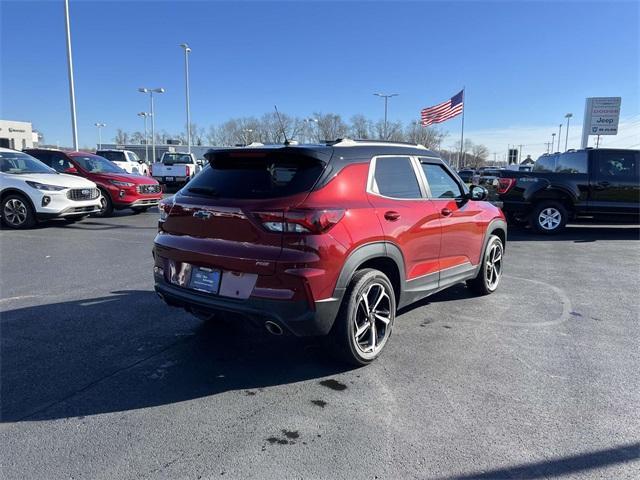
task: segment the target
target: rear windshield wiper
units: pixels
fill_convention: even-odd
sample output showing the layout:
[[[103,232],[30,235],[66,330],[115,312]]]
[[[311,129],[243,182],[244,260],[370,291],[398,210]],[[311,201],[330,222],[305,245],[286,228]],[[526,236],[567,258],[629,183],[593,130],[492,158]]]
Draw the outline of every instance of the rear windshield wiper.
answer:
[[[210,187],[191,187],[187,189],[188,191],[194,193],[208,196],[213,197],[219,197],[219,193],[214,189]]]

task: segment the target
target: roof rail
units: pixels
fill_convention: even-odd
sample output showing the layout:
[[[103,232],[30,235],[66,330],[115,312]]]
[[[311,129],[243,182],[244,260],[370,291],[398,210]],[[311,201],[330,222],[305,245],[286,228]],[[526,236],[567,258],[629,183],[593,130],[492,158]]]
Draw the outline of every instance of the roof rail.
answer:
[[[333,141],[326,141],[325,144],[332,146],[346,147],[351,146],[376,145],[403,146],[409,146],[417,148],[426,149],[424,145],[407,142],[392,141],[376,139],[356,139],[345,138],[341,139],[337,139]]]

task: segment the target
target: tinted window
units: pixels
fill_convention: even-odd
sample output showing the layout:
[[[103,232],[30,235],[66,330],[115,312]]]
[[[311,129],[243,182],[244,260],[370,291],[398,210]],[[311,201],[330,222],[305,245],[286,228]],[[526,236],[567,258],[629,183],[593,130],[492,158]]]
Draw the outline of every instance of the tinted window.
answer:
[[[557,155],[546,155],[539,157],[535,164],[533,171],[542,172],[553,172],[555,171]]]
[[[74,166],[65,155],[57,153],[53,153],[51,156],[51,167],[55,169],[57,172],[62,172]]]
[[[122,162],[127,161],[124,152],[120,151],[98,151],[97,154],[98,155],[107,159],[111,161],[120,161]]]
[[[458,184],[442,165],[434,164],[422,163],[422,168],[425,174],[431,194],[431,198],[456,198],[461,197],[462,193]]]
[[[176,164],[189,164],[193,163],[193,159],[192,159],[191,155],[187,154],[173,153],[165,153],[162,158],[162,163],[169,165]]]
[[[384,196],[395,198],[420,198],[422,197],[418,182],[412,165],[408,157],[382,157],[376,159],[375,164],[374,183],[373,187],[375,191]]]
[[[324,169],[324,164],[312,158],[299,155],[284,155],[280,153],[246,152],[226,153],[209,156],[210,162],[188,185],[185,194],[229,198],[245,198],[249,199],[285,197],[299,193],[310,191]]]
[[[51,166],[51,152],[43,151],[28,151],[25,153],[27,153],[37,159],[49,166]]]
[[[558,156],[555,171],[559,173],[588,173],[588,158],[586,152],[567,152]]]
[[[600,151],[598,154],[598,168],[599,178],[614,178],[622,180],[630,180],[637,181],[639,174],[638,158],[640,155],[638,152],[628,151]]]

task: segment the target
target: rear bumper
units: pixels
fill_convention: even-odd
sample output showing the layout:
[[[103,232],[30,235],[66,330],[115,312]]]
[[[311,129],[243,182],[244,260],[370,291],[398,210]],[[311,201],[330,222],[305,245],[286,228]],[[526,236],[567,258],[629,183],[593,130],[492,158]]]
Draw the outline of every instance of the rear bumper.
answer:
[[[154,176],[152,177],[156,180],[161,184],[168,185],[182,185],[187,183],[190,179],[190,177],[178,176],[173,177],[161,176]],[[168,181],[167,178],[172,178],[172,180]]]
[[[208,313],[233,313],[261,327],[267,320],[278,324],[286,331],[298,336],[326,335],[330,331],[340,307],[341,299],[331,299],[315,302],[315,308],[310,308],[309,302],[301,300],[271,300],[262,298],[250,297],[245,300],[241,300],[214,295],[205,294],[168,284],[161,275],[155,274],[155,290],[168,305]]]

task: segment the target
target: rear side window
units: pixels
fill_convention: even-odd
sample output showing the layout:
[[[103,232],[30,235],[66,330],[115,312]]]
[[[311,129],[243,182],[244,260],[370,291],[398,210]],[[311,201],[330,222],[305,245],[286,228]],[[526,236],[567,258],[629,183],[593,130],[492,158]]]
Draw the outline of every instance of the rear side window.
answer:
[[[580,173],[588,173],[588,160],[586,152],[567,152],[558,156],[555,171],[558,173],[571,173],[575,174]]]
[[[556,167],[556,163],[557,155],[544,155],[537,160],[533,169],[534,172],[554,172]]]
[[[431,198],[437,199],[450,198],[461,198],[462,192],[458,184],[442,165],[426,163],[422,163],[422,168],[425,174],[431,195]]]
[[[418,182],[411,162],[408,157],[379,157],[375,159],[375,169],[372,188],[374,192],[387,197],[405,199],[418,198],[422,197]]]
[[[100,151],[96,153],[96,154],[111,161],[114,161],[123,162],[128,160],[125,157],[124,152],[108,151]]]
[[[228,152],[214,155],[209,158],[209,165],[202,170],[188,185],[186,189],[189,195],[197,195],[226,198],[243,199],[263,199],[284,197],[310,191],[320,176],[324,168],[324,163],[313,158],[300,155],[284,155],[280,153],[242,152]]]
[[[598,177],[601,179],[613,179],[634,181],[638,181],[639,173],[639,167],[638,162],[640,155],[638,152],[630,151],[609,151],[603,150],[598,153],[597,167],[598,169]]]

